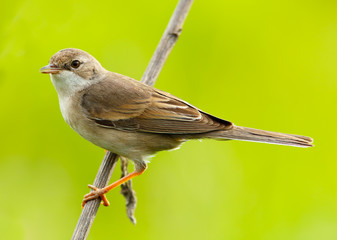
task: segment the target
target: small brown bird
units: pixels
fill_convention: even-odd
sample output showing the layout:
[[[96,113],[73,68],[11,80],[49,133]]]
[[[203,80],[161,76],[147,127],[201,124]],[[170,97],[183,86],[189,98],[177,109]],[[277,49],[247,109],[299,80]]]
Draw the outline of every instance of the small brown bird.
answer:
[[[125,182],[143,173],[147,167],[147,159],[158,151],[174,149],[178,147],[187,140],[206,138],[220,140],[227,140],[231,139],[303,147],[310,147],[312,142],[310,137],[272,132],[237,126],[230,122],[211,115],[170,94],[146,85],[133,79],[104,69],[98,61],[88,53],[78,49],[69,48],[59,51],[50,59],[49,64],[41,69],[40,73],[49,73],[53,84],[58,94],[61,112],[66,122],[81,136],[99,147],[103,148],[132,160],[135,165],[135,171],[106,187],[101,189],[91,186],[95,190],[84,196],[83,205],[89,200],[101,197],[105,205],[109,205],[105,193]]]

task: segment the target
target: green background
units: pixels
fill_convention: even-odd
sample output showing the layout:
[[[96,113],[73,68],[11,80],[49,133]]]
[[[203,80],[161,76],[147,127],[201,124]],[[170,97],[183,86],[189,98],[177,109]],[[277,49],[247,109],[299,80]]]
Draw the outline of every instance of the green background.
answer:
[[[235,141],[219,142],[209,140],[188,142],[178,151],[158,153],[153,159],[146,173],[134,180],[134,188],[137,192],[138,202],[136,213],[138,224],[134,227],[126,217],[123,198],[117,189],[107,195],[112,205],[108,208],[100,208],[88,239],[211,239],[322,240],[337,239],[337,156],[336,152],[337,54],[337,3],[333,1],[269,1],[265,0],[215,1],[196,0],[185,23],[183,32],[159,77],[156,87],[173,94],[214,115],[244,126],[310,136],[314,138],[316,147],[308,149]],[[71,47],[80,48],[92,54],[109,70],[140,79],[156,47],[177,2],[152,0],[136,1],[43,1],[39,0],[23,1],[3,1],[0,13],[0,144],[0,225],[1,239],[70,239],[80,213],[82,196],[89,191],[87,184],[92,183],[104,154],[103,150],[81,138],[63,120],[59,110],[57,95],[48,76],[39,73],[39,69],[48,63],[51,56],[60,49]],[[114,181],[120,176],[119,165],[113,176]]]

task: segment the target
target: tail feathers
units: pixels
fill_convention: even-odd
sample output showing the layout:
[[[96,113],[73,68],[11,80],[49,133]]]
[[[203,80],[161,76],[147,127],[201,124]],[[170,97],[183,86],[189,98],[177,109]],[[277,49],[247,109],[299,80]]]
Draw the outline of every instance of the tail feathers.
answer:
[[[244,127],[234,126],[234,128],[226,131],[222,131],[218,137],[224,139],[228,139],[248,141],[267,143],[273,144],[286,145],[298,147],[310,147],[314,145],[312,145],[313,139],[309,137],[297,135],[281,133],[267,131],[249,128]]]

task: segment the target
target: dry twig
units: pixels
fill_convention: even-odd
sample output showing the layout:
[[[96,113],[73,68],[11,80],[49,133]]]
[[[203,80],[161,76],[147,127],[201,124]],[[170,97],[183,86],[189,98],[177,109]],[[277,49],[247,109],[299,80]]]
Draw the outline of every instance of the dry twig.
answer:
[[[137,202],[136,194],[134,190],[132,188],[132,181],[130,180],[125,183],[121,185],[121,193],[124,197],[126,202],[126,205],[127,215],[130,220],[133,224],[136,224],[136,219],[134,216],[134,214]],[[121,160],[121,171],[122,173],[121,178],[127,175],[128,175],[128,159],[125,158],[121,156],[120,158]]]
[[[180,0],[174,12],[151,60],[143,76],[141,81],[146,84],[153,86],[169,54],[176,42],[182,30],[182,26],[192,4],[194,0]],[[87,238],[89,232],[101,202],[100,198],[88,201],[83,209],[80,217],[72,237],[72,240],[83,240]],[[93,185],[99,188],[102,188],[108,185],[110,179],[113,171],[118,159],[118,155],[107,151],[97,174]],[[131,208],[127,210],[133,209],[131,213],[133,217],[133,213],[135,204],[131,204]]]

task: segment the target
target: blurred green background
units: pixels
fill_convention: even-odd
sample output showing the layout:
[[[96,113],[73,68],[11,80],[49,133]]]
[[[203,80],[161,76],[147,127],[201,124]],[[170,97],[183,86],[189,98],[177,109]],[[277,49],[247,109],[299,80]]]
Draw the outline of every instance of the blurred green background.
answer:
[[[178,151],[160,153],[154,158],[145,174],[133,181],[138,196],[137,225],[133,226],[126,217],[123,198],[118,189],[107,194],[112,206],[100,209],[88,239],[165,239],[298,240],[337,239],[337,156],[336,152],[337,54],[337,3],[333,1],[269,1],[265,0],[211,1],[196,0],[185,23],[183,32],[159,77],[156,87],[182,98],[205,111],[233,122],[238,125],[310,136],[315,139],[315,148],[307,149],[234,141],[223,142],[209,141],[190,141]],[[109,70],[140,79],[156,47],[177,2],[152,0],[136,1],[43,1],[39,0],[21,1],[3,1],[0,13],[0,133],[1,137],[0,166],[0,225],[1,239],[70,239],[81,211],[82,196],[89,191],[87,184],[92,183],[104,154],[103,150],[84,140],[65,124],[59,110],[57,95],[48,76],[39,73],[39,69],[48,63],[51,56],[60,49],[71,47],[80,48],[92,54]],[[121,175],[118,166],[112,178],[116,179]]]

